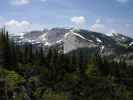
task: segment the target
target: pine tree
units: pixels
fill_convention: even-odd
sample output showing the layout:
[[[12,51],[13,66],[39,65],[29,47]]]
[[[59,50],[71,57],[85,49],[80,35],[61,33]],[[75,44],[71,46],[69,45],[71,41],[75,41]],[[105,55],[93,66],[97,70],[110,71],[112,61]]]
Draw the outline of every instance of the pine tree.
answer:
[[[3,66],[4,61],[4,57],[2,56],[4,56],[3,52],[4,48],[3,37],[3,30],[1,28],[0,33],[0,67]]]
[[[45,60],[43,47],[41,47],[39,51],[40,52],[39,55],[39,59],[40,59],[39,63],[40,65],[44,65],[45,64]]]
[[[6,28],[3,28],[0,33],[0,55],[1,59],[0,57],[1,61],[0,62],[2,63],[3,67],[7,68],[8,69],[12,69],[12,67],[16,67],[17,65],[17,60],[15,48],[15,44],[12,42],[11,41],[9,38],[8,32],[4,29]]]

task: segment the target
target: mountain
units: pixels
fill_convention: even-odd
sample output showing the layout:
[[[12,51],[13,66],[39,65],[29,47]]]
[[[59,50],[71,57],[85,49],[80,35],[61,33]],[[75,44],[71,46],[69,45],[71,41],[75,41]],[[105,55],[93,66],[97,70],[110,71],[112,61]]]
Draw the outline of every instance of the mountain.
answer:
[[[26,43],[30,43],[34,45],[40,45],[46,47],[59,47],[63,49],[64,53],[68,53],[74,50],[80,49],[83,48],[89,48],[87,49],[95,48],[99,50],[99,51],[102,55],[106,55],[121,56],[125,55],[125,56],[129,54],[132,55],[133,41],[133,39],[127,36],[121,34],[115,33],[109,36],[105,34],[90,31],[81,29],[75,29],[69,28],[71,29],[61,28],[53,28],[49,30],[47,29],[42,30],[44,31],[33,31],[25,33],[23,36],[19,37],[15,37],[16,42],[19,43],[23,44]]]

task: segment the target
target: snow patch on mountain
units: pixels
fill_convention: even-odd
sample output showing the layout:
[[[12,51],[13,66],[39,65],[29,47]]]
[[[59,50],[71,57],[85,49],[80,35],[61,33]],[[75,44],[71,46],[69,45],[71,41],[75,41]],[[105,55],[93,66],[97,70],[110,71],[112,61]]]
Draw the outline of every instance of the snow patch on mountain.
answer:
[[[131,46],[133,45],[133,42],[132,42],[128,45]]]
[[[46,43],[43,45],[47,46],[51,46],[52,44],[48,42],[44,42]]]
[[[42,35],[36,40],[42,42],[46,42],[47,40],[47,33],[46,33]]]
[[[57,44],[60,43],[58,44],[62,43],[63,40],[60,40],[56,41]]]
[[[97,42],[101,43],[103,41],[98,38],[96,38]]]
[[[103,44],[101,47],[101,53],[102,53],[105,47]]]
[[[73,34],[81,38],[86,40],[86,38],[85,38],[79,34],[73,32]]]

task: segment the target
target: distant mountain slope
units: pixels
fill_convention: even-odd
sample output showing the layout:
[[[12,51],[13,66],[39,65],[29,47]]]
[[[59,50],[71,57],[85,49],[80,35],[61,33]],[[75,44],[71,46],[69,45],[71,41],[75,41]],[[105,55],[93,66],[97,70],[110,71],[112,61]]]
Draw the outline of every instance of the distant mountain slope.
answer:
[[[64,53],[68,53],[74,50],[81,48],[89,48],[87,49],[95,48],[99,48],[99,52],[103,55],[123,55],[132,54],[133,39],[129,37],[125,36],[121,34],[113,34],[110,36],[101,33],[80,29],[78,30],[74,29],[58,28],[54,28],[49,30],[45,29],[44,31],[34,31],[27,33],[22,37],[21,38],[17,37],[16,42],[18,41],[24,43],[28,43],[26,42],[33,44],[33,45],[40,44],[45,47],[45,46],[49,47],[53,46],[56,47],[58,46],[63,48]]]

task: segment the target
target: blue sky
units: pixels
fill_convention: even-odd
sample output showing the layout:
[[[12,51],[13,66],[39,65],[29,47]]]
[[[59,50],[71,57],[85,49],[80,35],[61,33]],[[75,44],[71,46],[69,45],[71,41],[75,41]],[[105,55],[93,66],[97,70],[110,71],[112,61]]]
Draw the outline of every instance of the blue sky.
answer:
[[[77,27],[84,28],[90,30],[106,33],[117,32],[125,34],[133,37],[133,8],[133,0],[1,0],[0,7],[0,26],[6,25],[8,29],[12,32],[20,32],[27,31],[35,29],[49,28],[56,27]]]

